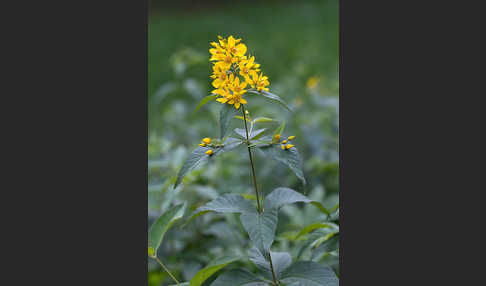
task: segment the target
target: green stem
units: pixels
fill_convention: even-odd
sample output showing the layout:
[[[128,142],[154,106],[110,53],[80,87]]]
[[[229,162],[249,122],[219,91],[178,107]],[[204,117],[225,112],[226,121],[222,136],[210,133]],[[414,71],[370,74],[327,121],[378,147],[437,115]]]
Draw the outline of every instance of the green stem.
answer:
[[[167,268],[158,258],[158,257],[155,256],[153,257],[162,267],[176,283],[176,284],[180,286],[180,283],[174,276]]]
[[[247,147],[252,171],[254,187],[255,188],[256,198],[258,207],[258,211],[260,214],[263,210],[263,206],[260,205],[259,193],[258,192],[256,178],[253,160],[251,150],[249,137],[248,132],[246,117],[245,109],[243,103],[242,106],[241,104],[244,121],[246,134]],[[273,284],[275,285],[279,285],[274,271],[273,264],[270,252],[270,250],[268,255],[269,257],[270,266],[272,274]]]
[[[252,173],[253,180],[256,196],[257,203],[258,207],[258,211],[260,214],[263,210],[260,204],[259,194],[258,192],[256,178],[253,160],[252,158],[251,147],[249,147],[250,143],[248,132],[246,117],[245,109],[243,103],[241,106],[244,120],[246,135],[247,142],[247,146],[250,162]]]

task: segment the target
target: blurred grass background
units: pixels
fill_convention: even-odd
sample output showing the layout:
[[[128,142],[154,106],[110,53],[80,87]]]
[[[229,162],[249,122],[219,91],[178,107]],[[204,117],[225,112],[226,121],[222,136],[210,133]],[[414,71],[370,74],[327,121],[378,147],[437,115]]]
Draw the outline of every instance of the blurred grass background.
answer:
[[[183,186],[172,189],[173,180],[186,155],[194,149],[203,137],[219,137],[218,121],[219,103],[211,102],[195,113],[193,111],[201,99],[212,90],[210,78],[209,43],[216,40],[218,35],[225,37],[232,35],[242,40],[270,80],[270,90],[281,97],[292,106],[294,113],[289,113],[276,104],[256,96],[246,95],[249,103],[245,106],[253,117],[264,116],[288,122],[284,136],[297,135],[295,142],[304,161],[304,173],[309,184],[304,188],[290,170],[276,162],[269,161],[255,151],[257,179],[264,194],[279,186],[289,187],[322,201],[327,207],[338,203],[338,99],[339,89],[338,66],[339,47],[338,28],[338,1],[296,0],[236,1],[223,0],[201,1],[151,1],[149,15],[148,85],[149,135],[149,226],[160,213],[176,203],[189,201],[191,210],[224,192],[253,194],[246,150],[240,149],[221,156],[215,164],[198,169],[185,178]],[[231,216],[209,215],[184,228],[169,231],[159,253],[180,279],[186,281],[212,258],[227,252],[244,252],[246,240],[238,220]],[[319,215],[303,208],[288,207],[280,219],[277,234],[296,231],[307,223],[314,222]],[[166,285],[171,281],[152,261],[149,265],[149,285]],[[273,248],[295,254],[296,245],[283,239]],[[267,128],[271,133],[280,123],[263,123],[257,128]],[[232,127],[243,128],[243,122],[235,119]],[[240,241],[242,245],[235,245],[235,241]],[[217,231],[215,221],[220,223]]]

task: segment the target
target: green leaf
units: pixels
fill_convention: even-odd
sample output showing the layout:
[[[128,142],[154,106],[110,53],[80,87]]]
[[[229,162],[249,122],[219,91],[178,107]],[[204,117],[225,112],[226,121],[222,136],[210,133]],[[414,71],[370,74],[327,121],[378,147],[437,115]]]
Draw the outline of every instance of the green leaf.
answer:
[[[271,118],[265,117],[256,117],[258,118],[254,118],[252,121],[252,123],[267,122],[273,122],[277,120]]]
[[[314,260],[314,259],[318,259],[323,256],[323,254],[329,253],[333,251],[339,250],[339,234],[336,234],[331,238],[324,242],[314,250],[313,250],[311,259]]]
[[[210,212],[227,213],[252,213],[257,212],[255,206],[251,202],[240,195],[236,194],[225,194],[220,196],[212,201],[198,208],[191,216],[185,225],[197,217]]]
[[[219,96],[217,95],[210,95],[205,97],[204,97],[199,103],[195,109],[194,112],[198,111],[201,107],[213,99],[217,98]]]
[[[231,120],[235,115],[238,111],[233,106],[233,105],[226,104],[222,104],[222,106],[220,110],[220,139],[224,138],[227,133],[229,129],[231,124]]]
[[[234,118],[242,120],[244,120],[244,117],[242,116],[234,116]],[[249,122],[251,121],[247,118],[246,121]]]
[[[253,89],[249,89],[248,92],[261,95],[265,97],[275,101],[282,105],[283,107],[289,111],[292,111],[292,109],[288,106],[286,102],[278,96],[270,92],[264,91],[263,90],[259,92],[257,90]]]
[[[305,196],[289,188],[280,187],[275,189],[271,193],[267,195],[264,201],[264,205],[266,209],[273,208],[279,209],[283,206],[287,204],[291,204],[297,202],[303,202],[308,203],[312,201]]]
[[[260,129],[252,132],[252,136],[251,140],[256,140],[263,136],[264,134],[265,129]],[[257,133],[255,132],[260,131],[260,130],[262,131]]]
[[[260,129],[251,131],[251,134],[249,131],[249,139],[256,139],[260,137],[266,129],[264,128],[262,129]],[[233,130],[236,132],[234,133],[236,133],[241,136],[245,139],[246,139],[246,131],[245,129],[237,128]]]
[[[208,211],[212,211],[222,213],[256,213],[256,209],[254,205],[248,200],[244,198],[238,194],[225,194],[220,196],[212,201],[198,208],[196,212]]]
[[[243,269],[236,269],[232,270],[222,273],[224,274],[219,275],[217,279],[210,285],[212,286],[263,286],[267,285],[263,280],[257,277],[253,274]]]
[[[261,252],[267,254],[274,240],[278,219],[277,215],[279,210],[275,209],[265,209],[265,211],[261,213],[243,213],[240,217],[243,226],[249,235],[250,239],[253,243]]]
[[[240,259],[240,257],[223,257],[215,260],[210,263],[209,265],[198,271],[190,281],[188,286],[199,286],[207,279],[213,274],[226,266],[230,263],[234,262]]]
[[[334,231],[334,232],[329,233],[322,237],[321,237],[315,241],[311,244],[311,247],[315,249],[316,248],[318,247],[323,243],[334,237],[337,233],[338,235],[338,231]]]
[[[174,185],[174,189],[180,184],[184,176],[189,172],[193,170],[197,167],[201,165],[209,160],[209,156],[204,153],[210,148],[204,147],[197,147],[186,159],[184,163],[177,176],[177,179]]]
[[[308,225],[301,230],[296,236],[295,239],[297,239],[317,229],[325,228],[329,228],[337,230],[339,230],[339,228],[336,224],[332,223],[323,223],[317,222]]]
[[[333,270],[328,266],[322,265],[318,263],[310,261],[298,261],[287,269],[281,276],[281,282],[286,285],[299,286],[339,286],[339,280]]]
[[[157,251],[161,243],[166,232],[172,225],[176,221],[182,217],[185,211],[186,203],[175,206],[167,211],[160,216],[155,222],[152,226],[149,232],[149,256],[152,252],[152,256],[156,256]]]
[[[207,162],[216,156],[220,155],[233,149],[237,147],[244,142],[240,140],[235,138],[228,137],[224,143],[223,146],[215,148],[207,147],[203,147],[199,146],[187,157],[184,163],[177,176],[177,179],[174,185],[174,189],[180,184],[184,176],[189,172]],[[213,149],[213,155],[209,157],[205,152],[210,149]]]
[[[277,280],[280,278],[281,273],[291,265],[291,257],[289,253],[285,252],[270,252],[272,257],[272,262]],[[269,260],[256,248],[254,246],[249,252],[249,258],[259,269],[263,271],[267,277],[271,277],[271,269]]]
[[[302,168],[302,161],[297,148],[293,147],[289,149],[282,150],[279,144],[273,144],[269,145],[258,146],[259,150],[260,150],[267,156],[284,164],[293,171],[298,178],[302,181],[305,186],[306,183]]]
[[[282,135],[286,125],[286,121],[284,119],[279,126],[274,132],[273,135],[276,136],[274,135],[278,134]]]
[[[155,257],[155,251],[153,247],[148,247],[148,256],[153,257]]]

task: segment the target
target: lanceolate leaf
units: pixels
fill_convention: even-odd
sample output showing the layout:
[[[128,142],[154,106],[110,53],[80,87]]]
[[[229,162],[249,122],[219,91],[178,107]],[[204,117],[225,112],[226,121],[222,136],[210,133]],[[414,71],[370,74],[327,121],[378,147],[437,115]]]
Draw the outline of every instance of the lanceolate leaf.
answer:
[[[198,271],[190,281],[188,286],[199,286],[214,273],[223,268],[229,264],[240,259],[239,257],[223,257],[215,260],[209,264],[209,265]]]
[[[222,213],[256,213],[256,209],[254,205],[248,200],[237,194],[225,194],[220,196],[212,201],[198,208],[195,212],[208,211],[212,211]]]
[[[203,98],[195,109],[194,112],[196,112],[198,110],[204,105],[213,99],[214,99],[218,97],[218,95],[211,95],[207,96]]]
[[[317,258],[318,260],[323,254],[328,253],[334,251],[339,250],[339,234],[336,234],[331,238],[325,242],[324,242],[318,247],[314,250],[312,251],[312,255],[311,259],[313,260]]]
[[[255,206],[251,202],[240,195],[236,194],[225,194],[220,196],[212,201],[200,207],[192,214],[190,218],[185,225],[197,217],[209,212],[228,213],[257,213]]]
[[[251,134],[249,131],[249,139],[254,139],[259,135],[263,135],[263,132],[267,129],[257,129],[259,130],[255,130],[251,131]],[[236,131],[234,132],[241,136],[245,139],[246,139],[246,131],[245,129],[237,128],[233,130]]]
[[[264,122],[272,122],[277,120],[271,118],[265,117],[258,117],[252,120],[253,123]]]
[[[303,228],[297,235],[295,239],[297,239],[304,235],[309,233],[317,229],[326,228],[330,228],[330,229],[338,231],[340,227],[333,223],[324,223],[316,222],[318,223],[313,223]]]
[[[322,265],[318,263],[310,261],[299,261],[294,264],[287,269],[281,276],[281,282],[286,285],[297,286],[339,286],[339,280],[333,270],[328,266]]]
[[[237,147],[243,143],[241,140],[234,138],[229,137],[224,143],[223,146],[214,148],[207,147],[203,147],[199,146],[187,157],[182,167],[177,176],[177,179],[174,185],[174,189],[180,184],[184,176],[189,172],[193,170],[199,166],[207,162],[216,156],[220,155],[233,149]],[[205,152],[210,149],[213,149],[213,155],[209,157]]]
[[[291,257],[289,253],[285,252],[270,252],[272,257],[272,262],[277,279],[280,278],[280,274],[287,268],[291,265]],[[257,248],[253,247],[249,252],[249,258],[260,270],[264,271],[265,275],[270,278],[271,276],[271,270],[270,263],[266,256],[263,255]]]
[[[233,106],[233,105],[226,104],[222,104],[222,106],[220,110],[220,137],[221,139],[225,137],[225,136],[229,130],[231,123],[231,119],[235,116],[238,111]]]
[[[262,91],[258,92],[257,90],[253,89],[249,89],[248,92],[261,95],[265,97],[275,101],[282,105],[283,107],[289,111],[292,111],[292,109],[288,106],[286,102],[278,96],[272,93],[266,91]]]
[[[305,185],[306,183],[303,172],[302,167],[302,161],[297,148],[293,147],[289,149],[282,150],[279,144],[272,144],[270,145],[262,146],[258,146],[259,150],[261,150],[265,155],[278,161],[284,164],[292,170],[296,175],[303,183]]]
[[[205,147],[197,147],[186,159],[182,167],[177,176],[177,179],[175,183],[174,188],[175,188],[180,184],[182,180],[185,175],[186,174],[202,164],[208,161],[209,157],[205,152],[209,149]]]
[[[287,204],[298,202],[303,202],[308,203],[312,201],[305,196],[289,188],[281,187],[274,189],[271,193],[267,195],[264,201],[264,205],[266,209],[271,208],[276,208],[278,209]]]
[[[275,238],[275,232],[278,221],[278,210],[284,205],[297,202],[315,203],[320,205],[320,203],[312,201],[303,195],[289,188],[277,188],[264,199],[264,212],[260,213],[255,212],[249,213],[243,213],[240,217],[243,226],[248,233],[250,238],[256,248],[257,247],[266,256]]]
[[[263,286],[267,285],[263,280],[257,277],[253,274],[245,270],[241,269],[234,269],[236,270],[231,270],[219,275],[217,279],[210,285],[213,286]]]
[[[186,204],[178,205],[172,208],[161,215],[155,222],[152,226],[149,232],[149,256],[156,256],[159,247],[167,230],[172,226],[172,224],[183,216],[185,210]]]
[[[261,213],[243,213],[240,217],[243,226],[249,235],[250,239],[257,248],[263,253],[267,253],[274,240],[278,219],[277,215],[279,210],[275,209],[265,209],[265,211]]]

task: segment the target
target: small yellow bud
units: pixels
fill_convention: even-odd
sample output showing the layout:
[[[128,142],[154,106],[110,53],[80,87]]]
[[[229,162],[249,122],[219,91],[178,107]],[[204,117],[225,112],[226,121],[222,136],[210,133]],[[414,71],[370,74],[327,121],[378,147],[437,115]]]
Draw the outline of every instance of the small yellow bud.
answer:
[[[284,140],[280,143],[286,144],[287,142],[287,140]]]
[[[286,149],[290,149],[291,148],[295,146],[291,144],[287,144],[286,147]]]
[[[281,149],[284,150],[285,150],[285,145],[281,145]]]
[[[249,114],[248,110],[245,110],[245,113],[248,114]]]
[[[294,136],[289,136],[288,139],[289,141],[294,139],[296,137]]]
[[[203,142],[206,144],[210,144],[211,142],[211,138],[205,137],[207,138],[203,138],[202,141]]]
[[[204,147],[207,145],[204,143],[200,143],[199,146]]]
[[[274,137],[276,140],[280,140],[280,134],[275,134]]]
[[[210,149],[205,152],[205,153],[210,156],[213,154],[213,150],[211,149]]]

